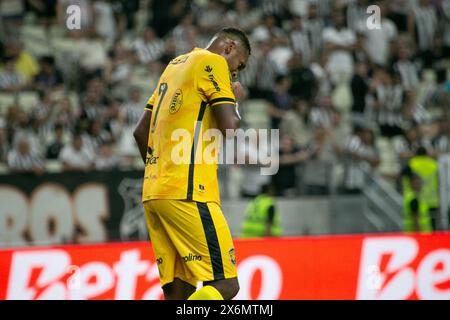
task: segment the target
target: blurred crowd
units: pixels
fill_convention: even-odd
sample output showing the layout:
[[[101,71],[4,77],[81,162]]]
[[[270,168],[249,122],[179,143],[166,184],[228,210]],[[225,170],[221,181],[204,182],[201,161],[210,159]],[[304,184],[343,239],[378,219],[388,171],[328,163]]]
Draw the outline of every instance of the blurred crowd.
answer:
[[[402,0],[380,1],[358,0],[152,0],[97,0],[2,0],[0,7],[0,161],[11,171],[41,173],[55,166],[65,170],[106,170],[136,167],[141,161],[132,137],[132,131],[164,67],[171,59],[196,47],[205,47],[210,37],[223,26],[236,26],[247,32],[252,44],[252,54],[245,70],[238,77],[247,90],[246,101],[241,102],[244,126],[280,129],[280,170],[274,177],[261,176],[256,167],[242,167],[241,196],[255,196],[270,179],[280,196],[301,193],[316,195],[330,193],[330,181],[338,180],[339,190],[348,193],[359,192],[364,182],[364,172],[374,172],[384,160],[383,150],[394,152],[394,163],[382,173],[388,178],[397,179],[403,165],[423,146],[433,158],[450,151],[450,0]],[[66,9],[73,3],[81,8],[81,30],[68,30]],[[373,20],[367,10],[370,5],[377,5],[381,21]],[[267,121],[259,121],[251,110],[263,110]],[[251,154],[252,145],[242,151]]]

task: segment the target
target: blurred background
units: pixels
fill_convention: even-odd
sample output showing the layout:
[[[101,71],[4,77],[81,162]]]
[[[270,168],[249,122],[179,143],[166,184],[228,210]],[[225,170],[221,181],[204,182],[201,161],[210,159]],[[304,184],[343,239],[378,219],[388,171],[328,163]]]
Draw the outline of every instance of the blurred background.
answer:
[[[235,238],[240,236],[252,203],[264,187],[276,209],[277,235],[292,236],[392,232],[406,231],[405,218],[411,209],[429,217],[431,225],[417,231],[444,230],[449,228],[450,161],[444,156],[450,153],[450,0],[403,0],[381,1],[355,0],[197,0],[121,0],[114,1],[64,0],[0,0],[0,245],[4,247],[41,244],[89,243],[148,238],[140,200],[143,164],[132,136],[132,131],[165,66],[171,59],[196,47],[205,47],[211,36],[223,26],[239,27],[249,34],[253,53],[239,79],[246,89],[246,98],[240,105],[244,128],[280,129],[280,171],[274,176],[261,176],[259,166],[221,165],[219,169],[223,209]],[[81,8],[80,30],[68,30],[68,9],[72,4]],[[369,28],[367,7],[372,4],[378,6],[381,20],[375,29]],[[411,207],[411,193],[428,205],[422,209]],[[250,156],[257,146],[250,145],[238,151]]]

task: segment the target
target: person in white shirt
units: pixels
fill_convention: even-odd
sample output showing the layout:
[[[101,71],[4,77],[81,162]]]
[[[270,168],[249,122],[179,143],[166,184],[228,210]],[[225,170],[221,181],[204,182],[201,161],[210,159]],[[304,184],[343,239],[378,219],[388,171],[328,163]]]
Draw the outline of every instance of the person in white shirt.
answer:
[[[290,41],[295,53],[301,53],[303,58],[303,62],[306,66],[311,62],[311,45],[309,39],[307,30],[303,27],[303,21],[300,16],[294,16],[292,20],[292,27],[289,35]]]
[[[0,90],[7,92],[13,92],[22,90],[26,86],[26,82],[23,76],[15,70],[14,64],[15,62],[12,57],[4,57],[2,63],[3,61],[3,67],[0,71]]]
[[[247,32],[249,32],[258,25],[261,18],[261,9],[257,7],[250,7],[249,0],[235,0],[234,10],[230,10],[226,13],[225,18],[226,25],[234,25]]]
[[[415,38],[417,46],[420,52],[432,50],[433,42],[435,36],[438,29],[438,24],[436,11],[432,4],[431,4],[430,0],[420,0],[418,5],[413,8],[413,13],[411,16],[410,28],[409,32],[413,35],[416,30],[416,38]]]
[[[326,68],[330,74],[332,83],[336,84],[340,81],[350,78],[353,73],[354,63],[352,52],[354,46],[356,42],[356,35],[354,31],[345,27],[345,16],[340,12],[333,12],[333,25],[324,29],[322,34],[323,38],[324,46],[327,52],[329,52],[329,56]]]
[[[95,160],[95,169],[99,171],[107,171],[115,169],[117,169],[120,163],[120,159],[117,155],[113,153],[110,143],[104,143],[99,146],[99,153]]]
[[[8,166],[11,171],[25,173],[32,173],[39,174],[43,173],[44,169],[44,162],[42,158],[38,155],[32,152],[31,152],[29,144],[26,138],[23,137],[18,139],[16,143],[16,147],[8,153],[7,160]]]
[[[79,64],[83,72],[88,74],[93,73],[104,70],[107,64],[108,60],[107,52],[103,43],[101,39],[96,36],[95,32],[91,31],[86,38],[81,38],[78,43],[73,45],[78,46],[79,56]]]
[[[72,143],[65,146],[61,152],[59,158],[62,162],[64,170],[69,171],[82,171],[89,170],[93,168],[94,159],[93,155],[85,145],[84,147],[82,138],[79,134],[75,134],[72,139]]]
[[[133,42],[132,47],[135,55],[138,60],[141,64],[145,64],[155,62],[161,58],[164,53],[165,49],[165,44],[163,40],[158,38],[153,28],[147,27],[142,31],[142,36],[138,38]]]
[[[381,19],[380,28],[369,29],[366,24],[365,20],[357,27],[359,32],[365,36],[365,41],[364,45],[367,53],[372,62],[379,65],[384,66],[388,63],[391,42],[397,37],[397,28],[395,24],[389,19],[385,16],[386,8],[386,4],[382,2],[376,3],[380,8],[380,15]]]
[[[356,193],[360,193],[365,184],[365,178],[364,171],[371,172],[377,167],[380,161],[378,151],[375,145],[375,141],[373,133],[370,129],[362,128],[355,128],[355,134],[347,138],[344,144],[342,152],[344,156],[344,192],[352,194]]]
[[[408,48],[403,44],[399,47],[398,54],[398,60],[394,64],[394,68],[399,74],[402,82],[403,88],[411,90],[416,90],[420,83],[419,75],[419,71],[416,65],[412,62],[410,58],[410,54]]]
[[[239,144],[237,147],[237,159],[245,159],[245,165],[242,166],[242,173],[243,175],[241,187],[241,197],[254,197],[258,195],[263,185],[269,183],[271,179],[271,176],[261,174],[261,163],[258,154],[267,154],[270,147],[269,143],[260,143],[259,135],[256,135],[257,139],[246,139],[245,143]]]
[[[97,33],[103,38],[107,39],[111,41],[115,39],[117,35],[117,27],[118,23],[116,22],[113,4],[111,0],[98,0],[93,3],[94,15],[95,19],[94,20],[94,26]]]

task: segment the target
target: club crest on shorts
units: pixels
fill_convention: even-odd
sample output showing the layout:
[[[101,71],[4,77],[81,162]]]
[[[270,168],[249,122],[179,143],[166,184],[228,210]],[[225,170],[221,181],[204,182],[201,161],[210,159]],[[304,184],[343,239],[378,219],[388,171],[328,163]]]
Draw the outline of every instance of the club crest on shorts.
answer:
[[[236,261],[235,250],[234,248],[231,248],[228,253],[229,254],[230,262],[234,265],[236,265]]]

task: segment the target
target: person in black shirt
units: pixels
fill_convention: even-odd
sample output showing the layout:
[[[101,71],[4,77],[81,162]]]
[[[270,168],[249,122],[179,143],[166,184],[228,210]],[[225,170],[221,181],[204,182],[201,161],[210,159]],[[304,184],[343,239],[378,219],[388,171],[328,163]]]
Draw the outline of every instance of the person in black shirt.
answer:
[[[289,91],[291,95],[303,100],[310,102],[316,97],[318,89],[318,82],[314,74],[311,69],[304,65],[303,60],[301,53],[298,53],[293,56],[289,62],[289,73],[292,83]]]
[[[280,123],[287,113],[291,108],[293,101],[292,97],[289,92],[291,85],[291,81],[290,77],[282,75],[278,75],[276,79],[275,89],[274,90],[268,99],[270,105],[268,110],[271,117],[271,125],[272,129],[279,129]]]
[[[366,106],[366,97],[369,92],[369,86],[367,74],[367,68],[366,63],[360,62],[356,64],[355,72],[351,80],[351,89],[353,100],[352,109],[352,114],[353,122],[359,125],[363,125],[365,121],[364,117]]]
[[[64,133],[62,124],[56,124],[54,128],[54,135],[55,133],[54,141],[47,147],[46,156],[47,159],[58,159],[60,153],[64,146],[63,137]]]
[[[50,88],[54,88],[63,84],[63,79],[60,71],[56,69],[55,63],[55,59],[51,56],[45,56],[40,59],[40,72],[35,76],[34,81],[35,88],[42,90]]]
[[[291,194],[295,194],[298,185],[297,168],[298,165],[310,157],[310,153],[295,145],[293,139],[290,135],[284,134],[280,140],[280,164],[279,171],[272,178],[272,183],[276,190],[277,196],[283,196]]]

